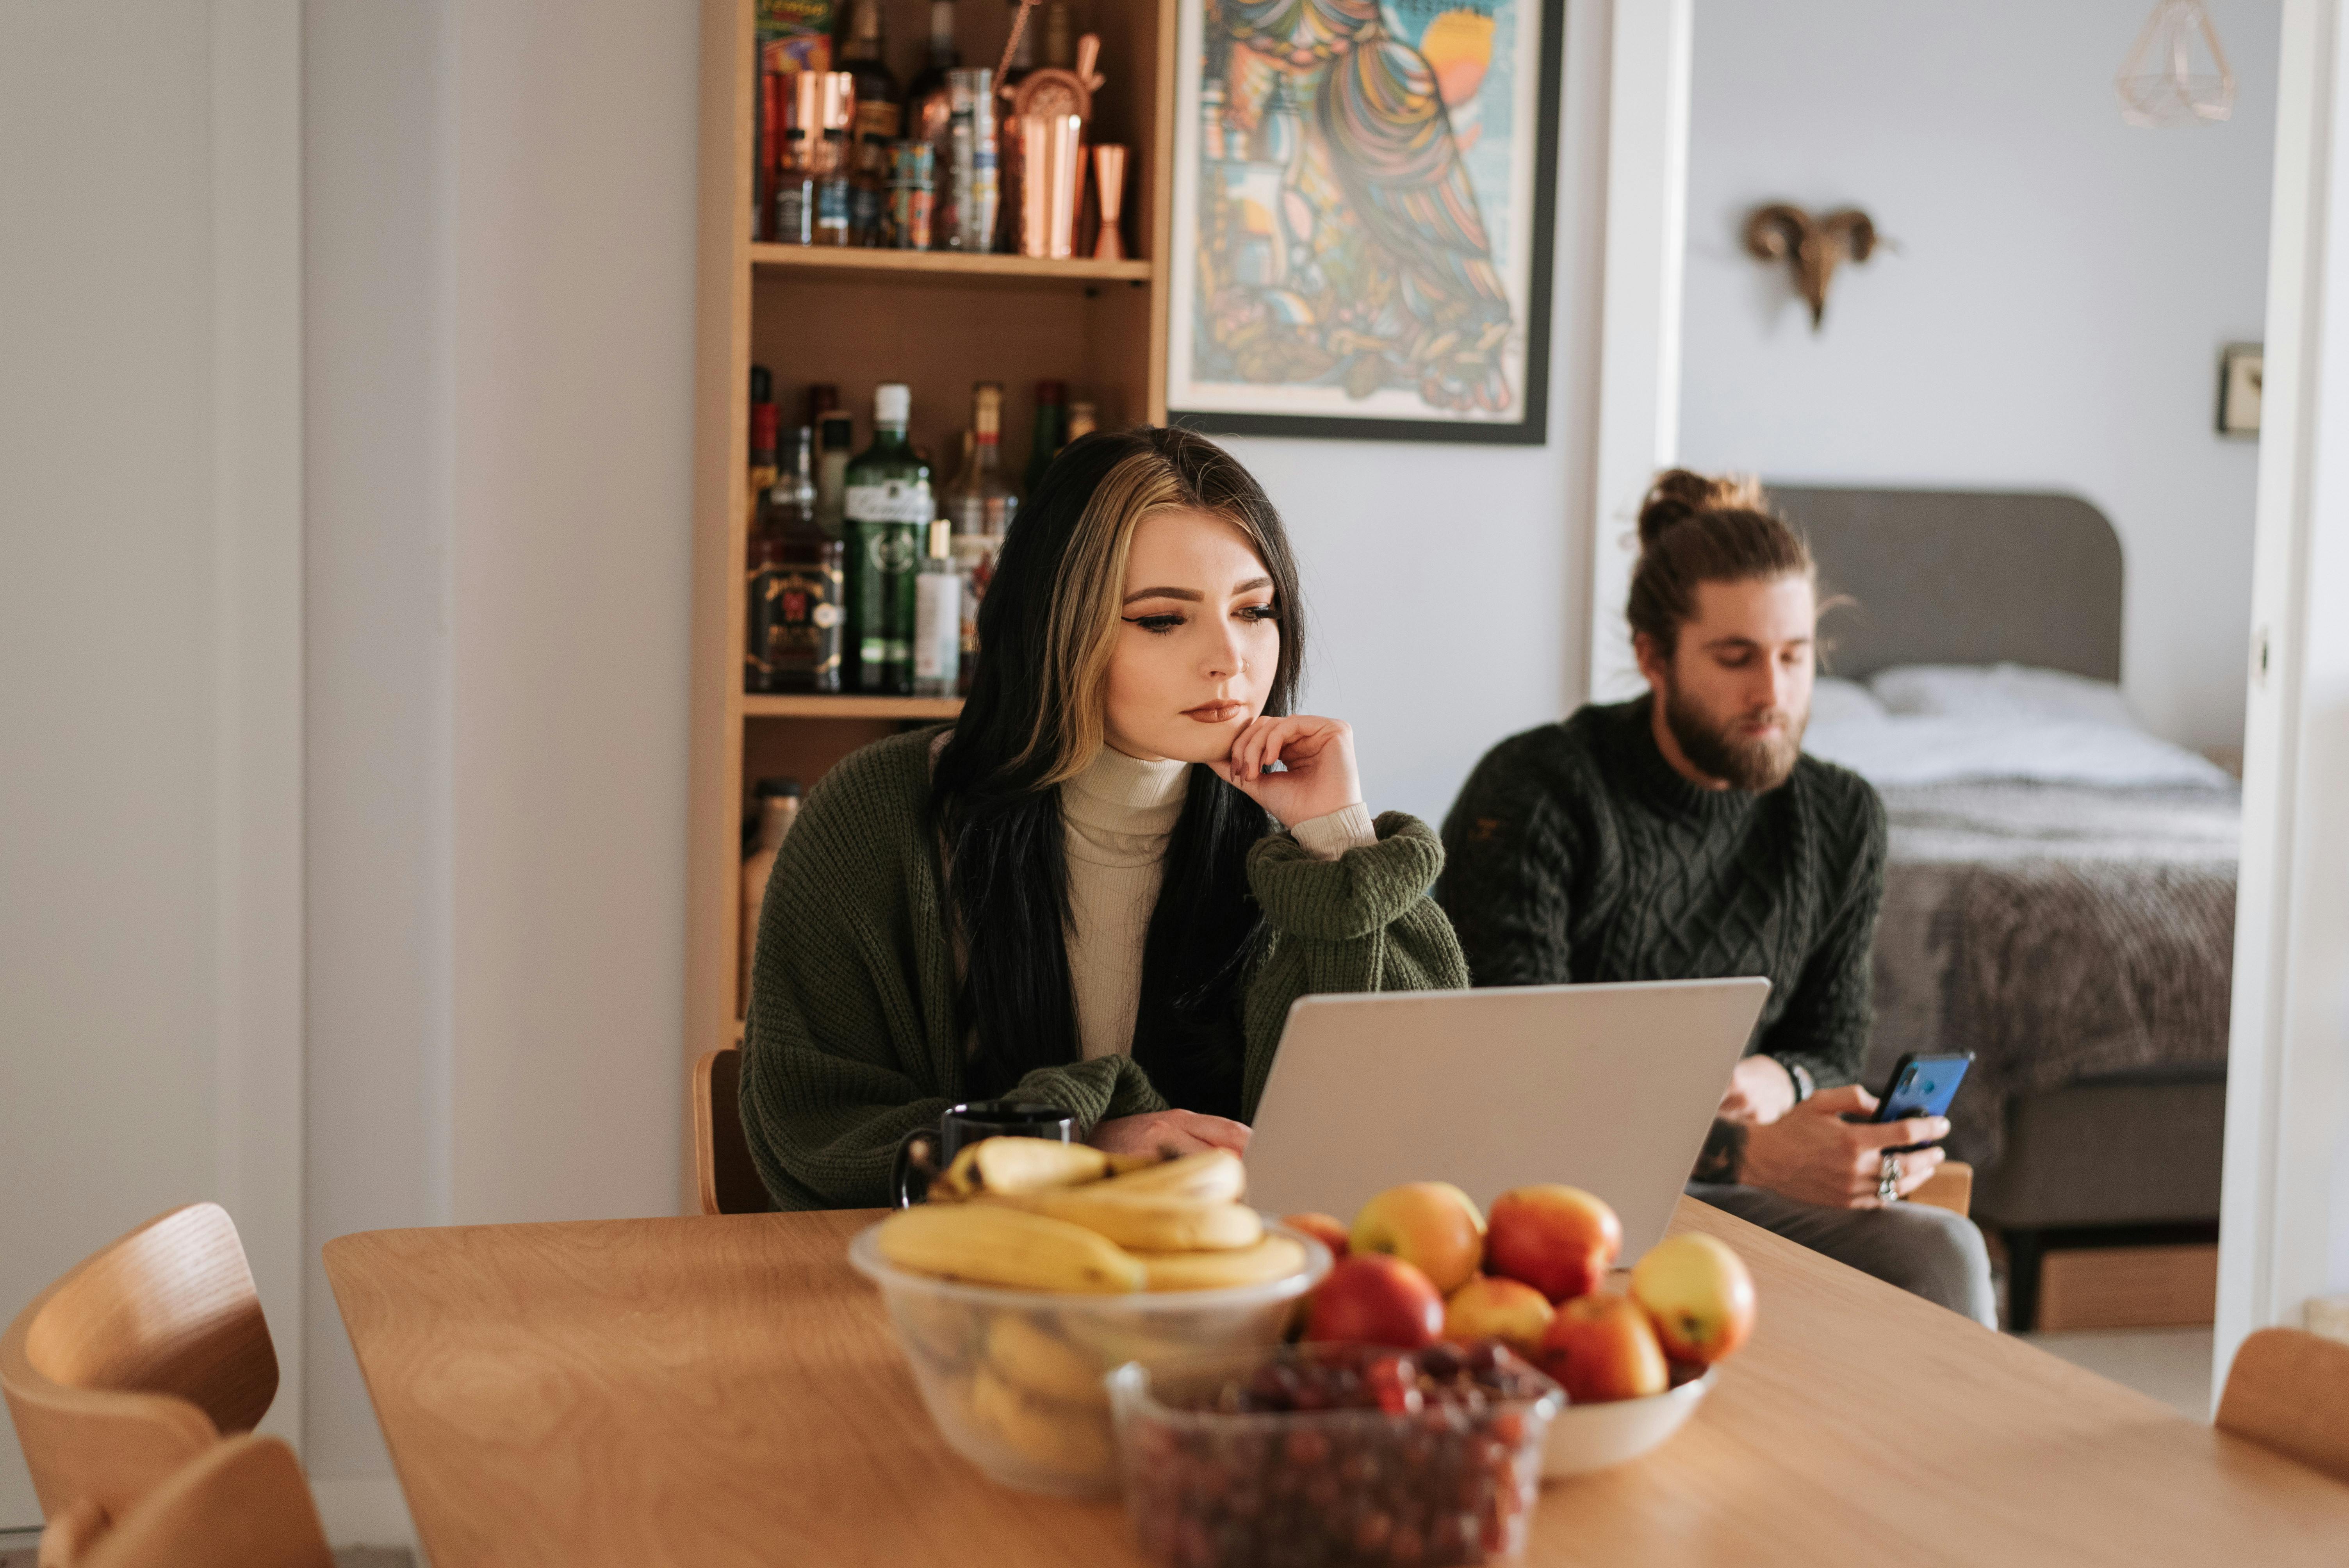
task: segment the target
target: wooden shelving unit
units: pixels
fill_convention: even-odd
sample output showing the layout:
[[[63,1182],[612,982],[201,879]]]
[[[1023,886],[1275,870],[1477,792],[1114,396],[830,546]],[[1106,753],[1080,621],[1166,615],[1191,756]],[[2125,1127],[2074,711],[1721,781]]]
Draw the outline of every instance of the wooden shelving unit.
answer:
[[[999,381],[1008,389],[1003,449],[1016,476],[1030,451],[1034,382],[1053,377],[1096,402],[1103,427],[1163,420],[1176,0],[1074,0],[1076,27],[1101,35],[1106,87],[1096,97],[1092,139],[1132,148],[1125,208],[1130,259],[1116,262],[754,245],[750,238],[755,73],[752,0],[702,0],[694,527],[695,593],[689,772],[685,1060],[739,1040],[740,833],[756,779],[786,774],[812,784],[847,753],[909,726],[953,718],[958,701],[866,696],[747,696],[743,691],[749,367],[771,368],[786,427],[799,422],[807,384],[833,383],[867,440],[874,387],[903,380],[913,391],[912,440],[930,452],[942,486],[955,467],[976,381]],[[889,65],[903,85],[919,69],[927,30],[927,0],[884,0]],[[991,66],[1000,56],[1010,12],[1002,0],[959,0],[959,49],[966,64]],[[689,1137],[679,1179],[683,1202],[693,1203]]]
[[[752,264],[762,272],[769,270],[900,276],[910,274],[962,283],[976,279],[1016,279],[1034,284],[1084,286],[1115,283],[1147,283],[1153,275],[1153,265],[1146,258],[1104,261],[1089,258],[1054,259],[997,254],[836,249],[756,243],[750,247]]]

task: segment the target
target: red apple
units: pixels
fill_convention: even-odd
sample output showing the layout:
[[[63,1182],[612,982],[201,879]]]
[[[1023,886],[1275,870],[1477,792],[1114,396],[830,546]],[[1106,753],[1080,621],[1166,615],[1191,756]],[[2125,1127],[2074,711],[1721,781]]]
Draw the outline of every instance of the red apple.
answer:
[[[1555,1312],[1542,1293],[1520,1282],[1495,1275],[1476,1275],[1452,1295],[1445,1305],[1444,1338],[1462,1343],[1495,1337],[1530,1358],[1536,1355]]]
[[[1486,1240],[1486,1269],[1535,1286],[1555,1304],[1599,1290],[1620,1251],[1622,1235],[1619,1220],[1608,1203],[1585,1191],[1562,1184],[1547,1183],[1517,1188],[1501,1195],[1492,1205]]]
[[[1332,1215],[1317,1212],[1308,1212],[1283,1216],[1280,1223],[1319,1240],[1330,1249],[1333,1258],[1342,1259],[1349,1254],[1349,1232],[1344,1223]]]
[[[1340,1260],[1312,1295],[1305,1337],[1317,1341],[1359,1341],[1407,1349],[1420,1349],[1439,1338],[1444,1321],[1444,1302],[1425,1274],[1411,1264],[1388,1255],[1354,1256]]]
[[[1641,1258],[1631,1274],[1631,1295],[1650,1316],[1662,1347],[1673,1359],[1710,1366],[1737,1350],[1751,1334],[1756,1313],[1756,1295],[1750,1273],[1734,1251],[1709,1234],[1683,1233],[1661,1241]]]
[[[1446,1182],[1421,1181],[1392,1188],[1372,1198],[1357,1214],[1349,1236],[1352,1254],[1392,1253],[1417,1266],[1443,1295],[1456,1289],[1475,1274],[1483,1254],[1485,1223],[1475,1204],[1457,1187]]]
[[[1570,1299],[1557,1310],[1536,1360],[1542,1370],[1561,1384],[1574,1402],[1602,1402],[1647,1397],[1666,1391],[1670,1370],[1647,1314],[1628,1295],[1598,1292]]]

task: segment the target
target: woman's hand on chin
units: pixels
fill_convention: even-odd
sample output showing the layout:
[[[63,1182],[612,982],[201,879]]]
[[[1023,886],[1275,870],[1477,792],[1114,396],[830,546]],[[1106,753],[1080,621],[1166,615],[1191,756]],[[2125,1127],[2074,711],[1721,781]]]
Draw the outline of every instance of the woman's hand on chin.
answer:
[[[1244,1154],[1252,1130],[1246,1124],[1217,1117],[1172,1109],[1166,1111],[1107,1119],[1095,1125],[1087,1141],[1110,1153],[1184,1155],[1225,1148],[1236,1154]]]
[[[1362,798],[1350,727],[1342,721],[1313,716],[1257,717],[1237,735],[1226,759],[1207,764],[1218,776],[1244,792],[1288,827],[1313,820],[1360,803]],[[1267,771],[1276,760],[1285,771]]]

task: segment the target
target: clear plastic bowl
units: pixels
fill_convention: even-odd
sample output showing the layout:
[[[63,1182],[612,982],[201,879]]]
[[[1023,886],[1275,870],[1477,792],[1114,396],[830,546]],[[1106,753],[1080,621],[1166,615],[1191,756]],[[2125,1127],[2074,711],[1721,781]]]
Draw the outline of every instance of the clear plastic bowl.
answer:
[[[879,1254],[875,1224],[853,1237],[848,1254],[853,1266],[877,1284],[929,1414],[950,1447],[1001,1484],[1027,1491],[1075,1495],[1113,1492],[1119,1475],[1104,1373],[1131,1361],[1151,1367],[1213,1353],[1259,1352],[1280,1342],[1297,1303],[1333,1264],[1328,1249],[1307,1235],[1275,1224],[1267,1228],[1301,1243],[1308,1257],[1304,1271],[1279,1281],[1224,1290],[1104,1295],[1029,1292],[951,1281],[897,1268]]]
[[[1363,1346],[1307,1345],[1269,1351],[1117,1370],[1109,1380],[1129,1511],[1144,1555],[1168,1568],[1243,1568],[1292,1562],[1330,1565],[1483,1563],[1521,1554],[1538,1495],[1545,1437],[1565,1397],[1550,1380],[1518,1364],[1533,1394],[1471,1408],[1438,1405],[1403,1415],[1371,1409],[1250,1413],[1192,1408],[1275,1358],[1293,1360],[1361,1353]]]

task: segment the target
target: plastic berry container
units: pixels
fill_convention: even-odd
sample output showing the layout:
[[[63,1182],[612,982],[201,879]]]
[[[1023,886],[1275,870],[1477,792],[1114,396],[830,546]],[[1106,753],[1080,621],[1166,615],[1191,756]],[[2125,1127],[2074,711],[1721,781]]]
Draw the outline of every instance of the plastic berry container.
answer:
[[[1309,1344],[1267,1352],[1120,1367],[1108,1381],[1127,1509],[1144,1555],[1164,1568],[1254,1568],[1293,1563],[1430,1567],[1503,1561],[1521,1554],[1537,1497],[1546,1434],[1565,1397],[1555,1383],[1502,1348],[1437,1346],[1416,1353],[1354,1344]]]

